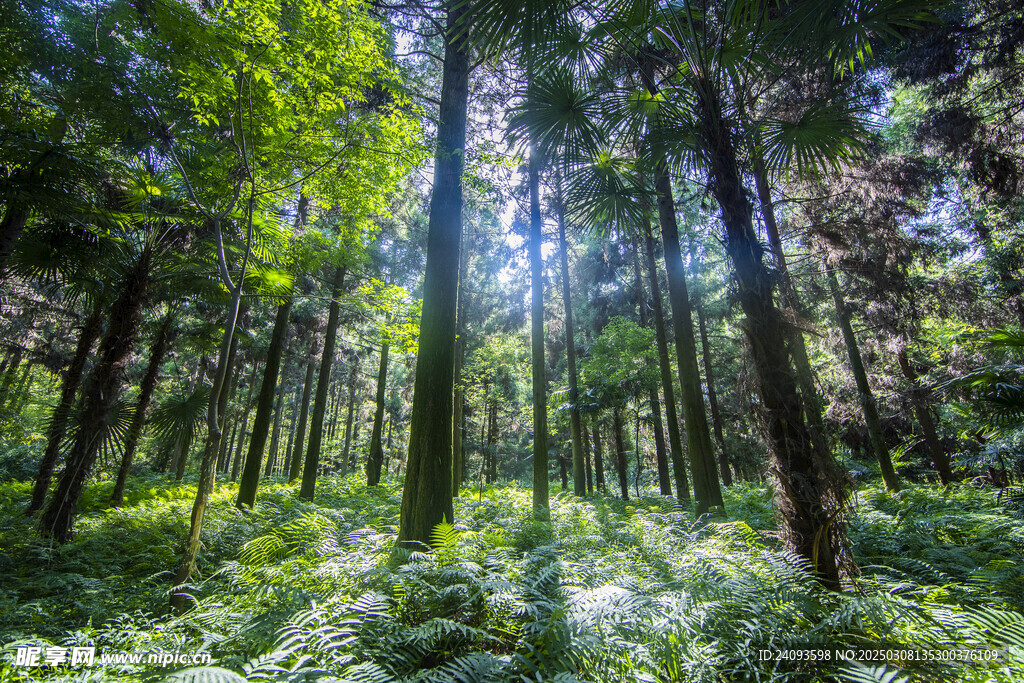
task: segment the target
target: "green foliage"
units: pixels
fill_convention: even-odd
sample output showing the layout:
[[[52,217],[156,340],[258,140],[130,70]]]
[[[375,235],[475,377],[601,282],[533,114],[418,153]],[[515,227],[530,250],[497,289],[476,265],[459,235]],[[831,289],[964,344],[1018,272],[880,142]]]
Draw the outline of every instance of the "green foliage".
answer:
[[[5,625],[5,640],[89,644],[104,652],[200,650],[211,653],[214,666],[176,672],[177,677],[244,675],[247,680],[442,681],[822,681],[896,681],[927,679],[1009,683],[1024,663],[1024,620],[1019,605],[1024,523],[1001,514],[991,494],[968,487],[911,487],[893,496],[877,486],[859,491],[852,524],[853,553],[865,572],[847,594],[824,593],[807,579],[804,560],[778,549],[765,488],[741,484],[726,491],[728,507],[757,522],[699,523],[661,498],[581,500],[565,494],[553,498],[551,523],[532,520],[530,490],[490,487],[482,497],[457,500],[457,525],[441,525],[434,531],[435,550],[392,555],[399,500],[396,481],[369,488],[356,479],[325,477],[315,505],[296,499],[294,485],[270,483],[253,512],[233,508],[233,486],[217,487],[204,536],[206,547],[196,609],[180,618],[161,616],[166,578],[143,576],[174,557],[172,544],[183,535],[193,487],[159,479],[131,480],[123,509],[105,511],[98,503],[109,491],[106,481],[90,489],[76,542],[58,550],[44,549],[19,532],[17,510],[30,488],[10,483],[0,486],[4,510],[5,567],[0,592],[14,620]],[[758,650],[884,647],[903,649],[1003,650],[1006,661],[888,665],[844,660],[823,662],[761,661]],[[140,680],[155,673],[140,665],[121,669],[117,680]],[[51,564],[41,577],[28,570],[43,551]],[[58,680],[59,672],[41,669],[30,673],[38,680]],[[3,664],[12,681],[19,670]]]

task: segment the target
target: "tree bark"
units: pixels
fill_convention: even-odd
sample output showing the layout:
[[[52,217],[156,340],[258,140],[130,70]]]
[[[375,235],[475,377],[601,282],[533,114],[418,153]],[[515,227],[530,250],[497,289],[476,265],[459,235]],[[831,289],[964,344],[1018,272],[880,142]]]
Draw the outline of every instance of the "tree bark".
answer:
[[[703,101],[704,139],[709,148],[711,189],[721,209],[726,236],[726,250],[733,265],[739,303],[745,316],[744,329],[750,349],[774,471],[779,481],[779,493],[775,501],[781,510],[786,540],[792,549],[808,560],[826,587],[839,590],[840,586],[837,558],[843,533],[842,524],[838,517],[845,502],[845,494],[831,457],[819,455],[804,420],[803,405],[787,353],[785,325],[772,297],[773,279],[764,264],[761,244],[753,228],[752,209],[743,187],[729,130],[716,100]]]
[[[93,308],[82,328],[74,354],[66,372],[62,386],[61,395],[48,426],[48,434],[47,447],[41,460],[30,503],[25,514],[30,515],[42,508],[60,452],[60,446],[64,439],[77,391],[81,381],[90,350],[102,331],[102,298],[96,296],[93,301]]]
[[[888,448],[885,442],[881,421],[877,409],[876,400],[870,387],[852,324],[850,311],[842,297],[837,280],[833,271],[829,270],[827,274],[828,283],[836,308],[838,321],[843,335],[853,376],[857,387],[872,450],[879,464],[883,480],[888,490],[894,492],[899,490],[899,482],[893,467]]]
[[[423,287],[423,305],[410,428],[409,447],[398,537],[399,547],[421,549],[430,543],[432,531],[440,522],[454,523],[452,484],[453,384],[463,197],[462,190],[468,94],[469,44],[465,21],[469,8],[467,3],[448,0],[445,4],[446,20],[445,49],[433,187],[428,228],[426,269]]]
[[[897,359],[903,374],[910,384],[909,396],[922,430],[923,435],[941,484],[946,487],[953,479],[948,458],[943,450],[937,434],[936,426],[931,414],[928,397],[930,391],[925,387],[921,386],[917,372],[911,366],[905,345],[899,351]]]
[[[113,507],[118,507],[122,504],[127,475],[131,467],[148,410],[159,376],[159,368],[169,348],[171,328],[174,318],[174,311],[168,311],[157,332],[151,347],[148,365],[140,386],[140,393],[126,439],[122,459],[110,500]]]
[[[294,299],[290,296],[284,303],[278,306],[257,401],[256,413],[252,427],[248,450],[242,470],[236,506],[240,509],[254,506],[259,483],[261,465],[268,436],[281,363],[284,350],[290,314]]]
[[[368,486],[374,486],[379,483],[381,475],[381,468],[384,456],[382,447],[383,427],[388,360],[390,344],[385,340],[381,348],[375,400],[375,410],[366,468]]]
[[[465,395],[462,379],[462,371],[465,353],[465,335],[466,297],[465,284],[468,268],[468,255],[464,243],[460,256],[459,287],[457,318],[457,334],[455,358],[453,408],[453,497],[458,497],[463,480],[465,468],[465,435]]]
[[[334,359],[335,348],[340,312],[340,304],[338,300],[343,287],[346,271],[345,267],[339,266],[336,271],[333,284],[328,318],[311,419],[311,427],[303,469],[299,497],[309,501],[313,500],[318,472],[323,434],[327,392],[329,386],[331,365]]]
[[[593,474],[591,458],[591,453],[588,430],[587,431],[585,423],[582,427],[582,437],[584,452],[586,475],[586,487],[587,495],[592,495],[594,490],[593,479]]]
[[[347,472],[350,467],[350,450],[353,438],[353,423],[354,411],[356,400],[356,387],[358,376],[358,370],[359,360],[357,356],[353,361],[350,373],[348,388],[348,408],[346,421],[345,442],[343,453],[342,471]]]
[[[287,387],[284,381],[282,381],[278,390],[277,395],[273,427],[271,434],[268,456],[264,468],[263,476],[267,478],[271,476],[276,465],[278,450],[279,450],[282,421],[286,403]]]
[[[153,254],[147,249],[142,253],[122,284],[121,293],[110,309],[108,325],[97,352],[97,360],[83,388],[82,407],[77,420],[77,430],[55,493],[40,522],[40,532],[62,544],[70,540],[78,503],[100,447],[110,427],[111,410],[121,394],[121,381],[142,321],[142,316],[149,289]]]

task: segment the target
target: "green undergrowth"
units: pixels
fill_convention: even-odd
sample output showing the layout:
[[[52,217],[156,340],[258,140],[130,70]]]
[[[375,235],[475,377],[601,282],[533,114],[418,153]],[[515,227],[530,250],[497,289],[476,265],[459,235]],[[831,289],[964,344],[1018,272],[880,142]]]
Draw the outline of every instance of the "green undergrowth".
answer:
[[[230,681],[229,670],[255,681],[597,681],[1012,681],[1024,678],[1024,587],[1019,569],[1024,559],[1024,522],[985,489],[915,486],[893,495],[873,486],[857,491],[850,520],[850,550],[861,570],[842,594],[823,592],[809,579],[802,561],[779,547],[767,489],[739,483],[725,493],[730,520],[697,519],[655,495],[628,502],[600,495],[582,501],[564,493],[553,498],[550,524],[531,520],[531,492],[514,486],[495,487],[457,499],[456,525],[437,528],[433,551],[394,553],[401,487],[392,480],[370,489],[353,477],[323,479],[314,504],[298,501],[294,484],[264,482],[256,509],[244,513],[233,508],[234,485],[219,485],[208,513],[196,608],[180,618],[166,614],[168,582],[187,523],[195,485],[154,478],[133,480],[122,509],[108,510],[109,482],[97,482],[86,493],[74,543],[55,549],[32,535],[32,522],[22,515],[30,485],[14,482],[0,483],[0,635],[8,651],[0,680],[158,681],[174,670],[139,664],[89,668],[15,667],[9,661],[16,645],[93,645],[100,652],[208,652],[217,667],[179,675],[178,680]],[[900,649],[930,661],[874,662],[866,655],[837,660],[837,651],[864,652],[881,646]],[[998,650],[999,662],[950,662]]]

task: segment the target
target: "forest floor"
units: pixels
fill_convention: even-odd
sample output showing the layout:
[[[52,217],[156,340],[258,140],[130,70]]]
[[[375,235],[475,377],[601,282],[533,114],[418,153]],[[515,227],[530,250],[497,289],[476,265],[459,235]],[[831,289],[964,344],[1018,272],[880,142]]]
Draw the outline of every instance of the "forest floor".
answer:
[[[73,543],[55,548],[36,537],[32,521],[23,515],[32,483],[0,482],[0,680],[157,681],[184,664],[149,664],[148,655],[209,653],[212,664],[255,680],[430,681],[781,681],[1024,680],[1024,513],[971,484],[910,486],[894,496],[871,484],[853,495],[849,523],[850,551],[860,571],[842,594],[823,592],[808,578],[799,559],[780,550],[767,487],[741,483],[725,491],[729,520],[706,523],[654,495],[629,502],[600,494],[582,501],[564,492],[553,498],[551,524],[530,519],[530,491],[509,484],[463,495],[456,503],[457,526],[437,530],[438,549],[397,562],[393,552],[401,489],[393,480],[371,489],[354,477],[321,479],[314,504],[297,499],[297,485],[264,481],[255,510],[243,512],[233,507],[236,485],[218,484],[206,522],[197,607],[177,618],[166,610],[169,577],[187,526],[196,485],[155,476],[131,479],[123,508],[109,509],[110,481],[92,483],[84,497]],[[16,665],[17,647],[95,648],[95,663]],[[211,670],[174,680],[239,680],[227,671]],[[143,662],[100,665],[100,658],[143,653]]]

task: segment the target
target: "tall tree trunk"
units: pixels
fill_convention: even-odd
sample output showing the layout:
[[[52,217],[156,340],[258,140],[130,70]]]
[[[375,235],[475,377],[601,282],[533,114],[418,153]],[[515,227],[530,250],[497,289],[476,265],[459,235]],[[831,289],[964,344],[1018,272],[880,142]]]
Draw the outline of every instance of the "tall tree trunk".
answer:
[[[669,297],[672,310],[687,440],[687,449],[690,457],[697,516],[703,515],[713,508],[725,509],[708,427],[694,336],[691,309],[683,265],[670,178],[667,167],[662,162],[656,181],[658,210],[662,232],[669,289]]]
[[[256,413],[251,432],[249,446],[241,476],[236,504],[240,510],[243,506],[252,507],[255,503],[256,495],[259,484],[260,471],[269,430],[282,358],[284,350],[290,313],[294,300],[290,296],[277,310],[267,354],[264,372],[257,401]]]
[[[293,481],[300,475],[307,426],[308,410],[311,397],[315,366],[314,362],[316,346],[315,340],[312,342],[304,380],[297,435],[291,455],[288,473],[289,481]]]
[[[462,379],[462,371],[465,353],[465,337],[466,295],[465,284],[468,268],[468,254],[464,244],[460,256],[459,289],[457,320],[457,334],[455,358],[453,408],[453,497],[458,497],[463,480],[465,465],[464,443],[465,437],[465,394]]]
[[[726,236],[726,250],[733,265],[739,302],[746,319],[744,331],[750,348],[773,465],[780,487],[776,502],[781,510],[787,543],[799,554],[807,559],[825,585],[834,589],[840,589],[837,556],[844,531],[838,517],[845,501],[845,494],[831,458],[819,454],[804,421],[803,406],[787,353],[785,325],[772,299],[773,278],[765,266],[761,244],[753,228],[752,209],[743,187],[729,130],[717,101],[708,100],[703,103],[707,111],[702,115],[706,126],[704,138],[709,147],[711,189],[721,209]]]
[[[150,285],[152,254],[147,248],[139,257],[135,265],[125,278],[120,295],[111,307],[106,332],[103,336],[97,354],[97,361],[85,382],[75,437],[67,456],[65,468],[60,476],[55,493],[40,522],[40,532],[63,544],[70,540],[78,503],[100,447],[110,427],[111,409],[120,396],[123,373],[128,362],[142,320],[142,316]]]
[[[343,472],[347,472],[350,467],[350,451],[353,438],[353,420],[356,401],[356,387],[358,376],[359,357],[355,357],[350,372],[348,387],[348,408],[346,421],[345,442],[343,453]]]
[[[380,481],[383,458],[382,438],[383,434],[383,423],[389,349],[389,343],[385,340],[381,348],[375,400],[375,411],[366,467],[367,475],[367,485],[376,486]]]
[[[701,342],[709,406],[712,418],[712,426],[714,435],[719,447],[719,461],[721,477],[724,485],[728,487],[733,483],[728,454],[726,450],[722,420],[717,397],[712,360],[703,309],[703,305],[699,303],[696,307],[698,326]]]
[[[558,210],[559,247],[561,267],[562,291],[565,314],[565,327],[570,409],[570,426],[572,457],[573,491],[576,496],[586,495],[586,481],[585,462],[582,439],[582,423],[578,403],[578,373],[576,361],[575,334],[568,263],[568,253],[563,211],[560,198]]]
[[[47,447],[41,460],[30,503],[25,514],[30,515],[42,508],[60,452],[60,446],[64,439],[75,398],[91,348],[102,331],[102,297],[96,296],[93,302],[93,308],[82,328],[74,354],[65,374],[59,401],[51,418],[47,433]]]
[[[913,368],[909,360],[906,347],[902,346],[898,352],[897,359],[903,374],[910,384],[909,397],[913,406],[934,466],[943,486],[948,485],[953,479],[948,458],[943,450],[937,434],[936,426],[931,414],[928,397],[930,391],[921,385],[918,374]]]
[[[600,424],[596,415],[593,422],[593,433],[595,464],[595,487],[602,493],[607,493],[604,475],[603,458],[603,445],[600,430]]]
[[[340,313],[340,304],[338,300],[343,287],[346,269],[340,265],[336,271],[333,282],[327,327],[325,331],[324,345],[318,377],[311,420],[310,434],[303,469],[299,497],[309,501],[313,501],[319,465],[323,434],[327,392],[329,386],[331,365],[334,359],[336,337]]]
[[[665,443],[664,430],[662,419],[660,401],[658,393],[657,380],[653,380],[649,388],[649,406],[652,414],[656,454],[656,461],[661,495],[672,496],[672,489]],[[639,258],[639,244],[634,242],[633,258],[634,272],[634,287],[636,295],[641,327],[648,328],[649,324],[647,313],[647,302],[642,282]]]
[[[799,387],[810,434],[822,458],[830,458],[831,451],[822,416],[822,402],[816,386],[815,377],[810,361],[802,331],[796,325],[785,325],[797,381]],[[790,309],[792,318],[796,320],[802,318],[802,308],[790,275],[777,222],[767,174],[759,154],[754,159],[754,174],[758,197],[770,246],[778,273],[779,291],[782,304]]]
[[[828,270],[827,279],[836,308],[838,321],[843,335],[853,376],[857,387],[871,446],[879,465],[886,488],[894,493],[900,489],[899,484],[884,437],[882,425],[877,409],[876,400],[870,387],[852,324],[850,311],[842,297],[834,271]]]
[[[530,226],[529,254],[531,269],[531,347],[532,369],[533,439],[533,514],[535,519],[546,520],[550,519],[547,417],[547,385],[544,341],[544,288],[542,247],[543,239],[539,194],[540,160],[536,145],[531,146],[529,164]]]
[[[232,426],[228,446],[226,450],[227,456],[221,470],[222,474],[228,474],[230,470],[232,455],[234,452],[234,448],[239,429],[239,424],[236,419],[232,424]]]
[[[445,46],[433,189],[430,208],[418,359],[416,370],[407,463],[398,537],[398,546],[417,549],[429,544],[433,530],[440,522],[454,522],[452,483],[453,386],[460,249],[462,230],[462,187],[470,63],[468,33],[464,22],[470,10],[467,3],[446,0],[445,4],[446,20]]]
[[[140,386],[140,393],[125,442],[122,459],[110,500],[113,507],[121,506],[128,472],[132,464],[147,413],[159,376],[159,367],[167,353],[169,347],[171,327],[174,319],[174,313],[171,309],[165,316],[157,332],[151,347],[148,365]]]
[[[264,469],[263,477],[268,477],[272,475],[275,468],[279,446],[282,421],[285,408],[287,392],[288,388],[283,380],[277,393],[276,404],[273,427],[271,435],[269,450]]]
[[[629,499],[626,456],[623,432],[623,428],[620,409],[616,406],[613,410],[613,431],[616,454],[616,464],[622,497],[625,501]]]
[[[249,417],[253,406],[253,396],[256,384],[255,379],[260,364],[257,361],[254,365],[245,402],[243,414],[240,421],[241,423],[240,432],[231,467],[231,481],[233,482],[237,480],[241,466],[243,449],[246,443],[246,439],[248,428]]]
[[[586,477],[586,487],[587,495],[592,495],[594,491],[593,473],[591,459],[591,452],[588,431],[584,423],[582,426],[582,438],[584,450]]]

